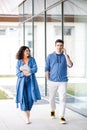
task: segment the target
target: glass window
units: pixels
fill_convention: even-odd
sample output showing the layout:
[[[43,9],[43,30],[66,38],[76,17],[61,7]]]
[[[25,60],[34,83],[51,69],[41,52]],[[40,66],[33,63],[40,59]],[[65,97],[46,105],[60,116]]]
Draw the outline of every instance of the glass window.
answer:
[[[0,32],[1,30],[0,35],[0,57],[1,61],[0,66],[0,75],[15,75],[15,70],[16,60],[16,56],[15,58],[17,50],[19,46],[19,29],[17,25],[16,27],[16,22],[13,27],[12,24],[13,23],[3,23],[1,27],[0,25]],[[2,69],[3,68],[5,69]]]
[[[19,20],[21,23],[24,19],[24,7],[22,3],[19,7]]]
[[[42,13],[42,12],[44,9],[44,0],[34,0],[34,15],[36,15]]]
[[[46,19],[47,25],[47,32],[46,30],[47,36],[47,54],[52,52],[53,50],[54,52],[55,40],[62,37],[62,28],[61,24],[62,26],[61,21],[62,21],[61,12],[61,5],[59,5],[47,11]]]
[[[67,53],[69,53],[71,58],[73,61],[73,65],[72,69],[69,70],[69,75],[71,78],[69,79],[68,90],[68,99],[67,97],[68,106],[81,113],[82,114],[87,115],[87,110],[86,112],[87,106],[87,55],[86,57],[87,53],[86,49],[87,47],[87,35],[86,37],[87,31],[87,9],[86,4],[87,6],[87,1],[77,0],[72,0],[64,3],[64,36],[65,46],[67,49]],[[69,35],[66,35],[67,34]]]
[[[26,0],[24,3],[24,20],[25,20],[31,17],[32,15],[32,0]]]
[[[45,75],[44,71],[45,59],[45,41],[44,37],[45,39],[44,25],[45,25],[44,22],[44,14],[41,14],[35,17],[34,18],[34,56],[37,62],[38,67],[38,71],[37,76],[41,92],[42,95],[46,95],[44,94],[45,92]]]
[[[54,51],[55,44],[55,40],[61,38],[62,40],[62,34],[64,38],[64,46],[73,62],[73,67],[70,69],[68,69],[68,73],[69,79],[67,91],[67,106],[81,113],[82,114],[87,115],[87,111],[86,113],[87,107],[87,56],[86,58],[87,52],[86,50],[87,46],[87,35],[86,37],[87,31],[87,1],[85,0],[69,0],[65,1],[57,0],[45,0],[47,1],[41,0],[33,0],[31,3],[31,0],[26,0],[22,6],[20,6],[20,14],[22,14],[18,16],[23,19],[20,21],[26,20],[25,22],[21,24],[23,26],[20,26],[21,30],[21,37],[20,41],[24,39],[23,43],[31,48],[31,49],[37,62],[38,67],[38,71],[37,76],[40,86],[41,93],[44,95],[46,88],[47,90],[45,83],[45,74],[44,70],[45,62],[45,56]],[[62,12],[64,10],[64,23],[62,23]],[[63,2],[64,6],[63,10],[62,9],[61,2]],[[46,10],[44,10],[44,7],[45,3],[43,2],[46,2]],[[58,98],[57,96],[57,100],[58,102]],[[34,12],[31,11],[33,10]],[[23,16],[24,13],[24,18]],[[61,26],[64,25],[63,27]]]
[[[25,22],[25,44],[27,47],[28,45],[31,51],[31,54],[33,50],[33,46],[32,43],[33,45],[32,40],[32,20]]]
[[[54,5],[52,4],[58,3],[61,1],[59,0],[46,0],[46,8],[49,8],[47,7]]]

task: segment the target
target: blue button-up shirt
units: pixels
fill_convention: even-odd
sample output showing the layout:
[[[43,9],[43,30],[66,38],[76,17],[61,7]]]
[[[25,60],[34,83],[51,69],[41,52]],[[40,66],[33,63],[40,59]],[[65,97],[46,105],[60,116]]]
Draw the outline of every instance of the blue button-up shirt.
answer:
[[[50,73],[49,78],[49,80],[56,82],[64,82],[68,81],[67,72],[67,64],[65,56],[63,53],[59,54],[56,54],[56,52],[52,52],[54,53],[49,54],[47,58],[46,59],[45,72],[48,71]]]

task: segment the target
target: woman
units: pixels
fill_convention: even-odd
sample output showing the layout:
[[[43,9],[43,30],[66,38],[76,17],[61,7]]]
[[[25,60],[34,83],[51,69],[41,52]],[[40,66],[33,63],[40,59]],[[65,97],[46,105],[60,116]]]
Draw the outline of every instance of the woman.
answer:
[[[29,124],[30,122],[30,112],[33,105],[36,101],[41,99],[41,97],[38,85],[35,74],[37,71],[37,65],[35,60],[32,56],[31,58],[30,51],[29,47],[25,46],[21,46],[18,51],[16,55],[17,62],[16,67],[16,74],[17,78],[16,89],[16,99],[17,107],[18,109],[18,105],[20,102],[20,106],[21,110],[25,112],[26,119],[26,123]]]

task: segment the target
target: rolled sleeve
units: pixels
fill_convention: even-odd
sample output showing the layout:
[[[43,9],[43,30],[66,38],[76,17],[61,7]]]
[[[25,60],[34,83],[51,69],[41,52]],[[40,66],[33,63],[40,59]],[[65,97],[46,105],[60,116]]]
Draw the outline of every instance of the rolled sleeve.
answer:
[[[45,69],[45,73],[47,71],[50,71],[50,58],[49,55],[46,59]]]

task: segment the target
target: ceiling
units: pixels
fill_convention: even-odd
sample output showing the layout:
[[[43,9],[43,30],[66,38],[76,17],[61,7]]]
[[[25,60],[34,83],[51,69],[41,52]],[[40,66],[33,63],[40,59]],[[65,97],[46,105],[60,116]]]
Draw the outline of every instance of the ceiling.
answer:
[[[64,9],[66,15],[67,14],[74,14],[75,11],[75,15],[78,11],[78,13],[84,15],[82,14],[87,14],[87,0],[67,0],[69,1],[65,2],[65,11]],[[0,16],[9,15],[18,15],[19,11],[18,10],[18,5],[20,4],[24,1],[26,0],[0,0]],[[42,4],[41,1],[42,0],[35,0],[36,4],[35,2],[35,11],[39,12],[38,11],[38,8],[40,11],[40,7],[43,11],[43,9],[41,5]],[[47,0],[48,7],[51,3],[52,4],[53,1],[55,1],[55,2],[59,0]],[[38,6],[38,2],[36,1],[39,1],[40,6]],[[28,5],[28,9],[29,11],[29,7]],[[29,4],[30,6],[32,5],[30,4]],[[50,10],[51,14],[52,14],[52,13]],[[79,12],[78,10],[79,8]]]
[[[24,0],[0,0],[0,15],[14,15],[18,14],[18,5],[22,3]]]

